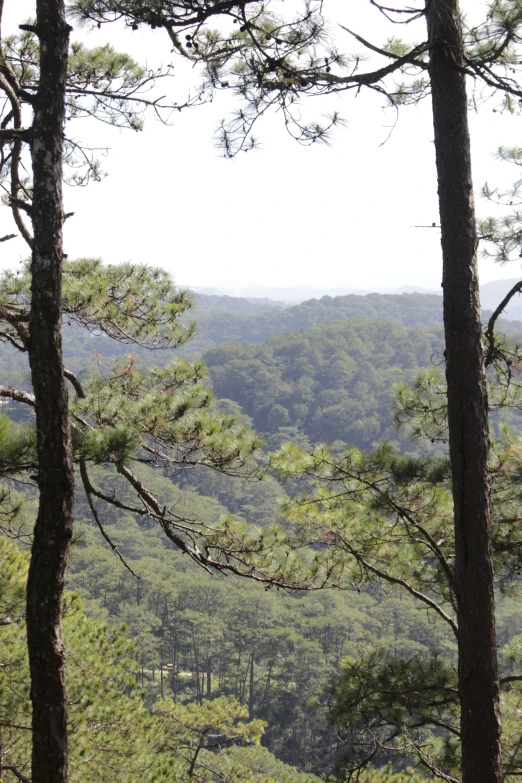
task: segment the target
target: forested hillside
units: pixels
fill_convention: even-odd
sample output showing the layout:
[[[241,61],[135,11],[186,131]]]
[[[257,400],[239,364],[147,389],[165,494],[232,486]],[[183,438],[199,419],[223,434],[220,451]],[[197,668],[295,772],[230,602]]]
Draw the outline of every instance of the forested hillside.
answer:
[[[127,656],[135,683],[127,692],[138,710],[123,742],[107,736],[116,753],[125,753],[125,744],[139,730],[144,737],[140,758],[147,760],[155,751],[146,712],[154,708],[155,732],[167,732],[168,720],[157,715],[158,705],[171,698],[179,710],[216,703],[223,732],[236,730],[238,720],[248,720],[244,741],[261,729],[255,722],[263,721],[262,748],[232,746],[225,757],[230,781],[241,780],[243,765],[259,771],[251,783],[312,783],[296,770],[319,774],[336,766],[349,751],[335,734],[328,716],[332,685],[358,660],[428,660],[439,655],[452,668],[456,660],[456,643],[445,626],[428,615],[424,606],[394,587],[373,585],[309,593],[265,590],[251,581],[204,573],[165,539],[155,521],[132,511],[132,498],[115,472],[99,466],[89,474],[100,496],[118,495],[120,506],[94,504],[104,528],[104,543],[84,492],[78,490],[75,509],[76,529],[69,574],[69,589],[78,591],[90,623],[83,648],[73,630],[71,655],[93,656],[90,638],[100,638],[124,624],[127,636],[113,636]],[[367,450],[384,437],[402,448],[417,449],[393,428],[391,413],[394,384],[413,382],[420,370],[442,364],[442,333],[438,297],[373,295],[310,302],[287,310],[269,310],[266,303],[198,296],[202,341],[221,343],[205,352],[208,380],[224,413],[235,415],[264,435],[269,450],[289,441],[307,448],[318,442],[332,443],[337,454],[351,444]],[[298,482],[281,483],[274,474],[232,477],[213,471],[182,470],[170,480],[143,466],[138,471],[150,491],[186,519],[203,520],[207,526],[220,526],[228,517],[252,530],[289,530],[281,507],[300,486]],[[73,324],[65,328],[65,361],[83,381],[128,353],[126,346]],[[516,598],[505,595],[498,607],[499,644],[507,649],[504,664],[508,672],[513,634],[522,619]],[[3,379],[16,386],[27,386],[28,374],[23,358],[5,345],[0,356]],[[172,352],[133,346],[131,370],[172,361]],[[82,745],[73,745],[74,753],[90,752],[92,725],[100,708],[94,683],[91,714],[83,730]],[[386,771],[369,773],[365,783],[390,783],[408,761],[408,757]],[[32,413],[13,401],[3,409],[15,420],[30,422]],[[152,766],[156,780],[169,779],[168,760],[159,756]],[[242,340],[224,344],[230,323]],[[204,714],[195,713],[190,719],[195,733]],[[122,779],[133,780],[134,767],[125,767]],[[106,763],[102,753],[96,762],[103,776]],[[72,616],[87,629],[80,609]],[[123,676],[114,660],[114,683]],[[414,771],[396,781],[416,781]],[[220,767],[214,768],[208,780],[219,778]],[[279,332],[265,340],[263,329]],[[187,770],[182,765],[176,773],[182,780]],[[93,659],[90,669],[96,673],[100,663]],[[34,503],[35,490],[24,491]],[[20,744],[19,759],[28,751]],[[285,324],[301,325],[285,331]],[[189,720],[182,712],[175,719]]]
[[[277,310],[284,309],[286,305],[282,302],[264,298],[237,297],[227,295],[195,293],[193,294],[194,300],[195,312],[199,313],[199,317],[203,317],[203,313],[209,313],[226,312],[249,316],[258,315],[267,312],[273,312]]]
[[[340,749],[325,720],[329,685],[340,673],[344,658],[378,647],[406,656],[419,655],[444,649],[452,661],[455,654],[454,644],[442,628],[434,625],[414,600],[378,590],[338,592],[326,591],[313,594],[267,591],[247,580],[218,577],[210,578],[165,544],[157,527],[133,519],[129,514],[119,514],[106,522],[106,530],[141,578],[138,582],[101,543],[84,507],[77,512],[82,521],[77,544],[73,548],[70,585],[82,594],[87,611],[97,619],[126,624],[137,646],[135,651],[139,682],[147,691],[150,704],[160,695],[201,704],[206,699],[229,695],[247,707],[250,718],[259,718],[268,722],[262,743],[283,760],[302,769],[320,771],[323,765],[331,765]],[[213,501],[184,490],[176,499],[191,516],[203,516],[210,524],[229,511]],[[112,481],[98,473],[95,478],[101,490],[109,490]],[[156,492],[170,502],[169,492],[153,483]],[[261,520],[257,520],[274,525],[274,517]],[[512,612],[514,608],[509,602],[505,611]]]
[[[235,312],[208,312],[196,313],[198,328],[192,350],[198,349],[202,352],[214,345],[237,341],[253,343],[260,343],[272,336],[284,333],[288,331],[317,325],[326,321],[344,320],[360,316],[369,319],[379,318],[411,327],[419,325],[427,328],[440,325],[442,321],[442,298],[435,295],[408,294],[396,295],[368,294],[364,296],[350,295],[335,297],[325,296],[319,300],[313,299],[291,307],[256,314],[254,309],[248,315]]]
[[[225,297],[196,296],[196,307],[187,314],[186,322],[196,318],[195,336],[176,353],[197,359],[207,347],[204,357],[216,395],[237,402],[258,431],[270,437],[271,447],[299,433],[310,440],[340,441],[367,447],[381,437],[397,437],[391,428],[390,393],[394,383],[411,380],[419,368],[440,363],[442,342],[440,297],[409,294],[390,296],[372,294],[367,296],[326,297],[286,309],[266,309],[266,303]],[[128,351],[125,347],[105,337],[72,324],[64,329],[64,357],[70,370],[84,376]],[[13,351],[2,351],[0,362],[4,383],[28,386],[28,369],[24,358]],[[142,366],[167,363],[173,354],[168,351],[151,351],[137,346],[131,347]]]
[[[368,449],[377,439],[398,437],[391,424],[391,410],[393,385],[400,382],[411,382],[420,368],[441,364],[442,330],[436,327],[407,326],[382,319],[369,320],[361,316],[288,332],[283,335],[271,338],[261,346],[238,342],[213,349],[204,355],[214,390],[219,397],[233,399],[253,421],[255,429],[268,436],[271,446],[301,434],[311,441],[341,442]]]

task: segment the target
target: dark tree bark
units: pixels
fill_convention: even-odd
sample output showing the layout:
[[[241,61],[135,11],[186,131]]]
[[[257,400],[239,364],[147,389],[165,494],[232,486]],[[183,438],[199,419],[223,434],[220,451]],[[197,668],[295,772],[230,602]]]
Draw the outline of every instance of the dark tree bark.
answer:
[[[27,626],[33,717],[32,783],[64,783],[67,779],[67,699],[65,679],[65,652],[61,627],[62,599],[69,546],[72,532],[73,476],[69,428],[67,395],[63,371],[61,341],[62,222],[62,179],[63,130],[65,114],[65,90],[69,29],[66,23],[63,0],[37,0],[37,32],[40,42],[40,77],[32,132],[33,198],[33,220],[32,287],[29,353],[35,400],[40,492],[39,509],[35,528],[27,591]]]
[[[455,566],[459,636],[459,681],[463,778],[464,783],[500,783],[502,776],[500,739],[499,688],[494,610],[494,592],[488,460],[489,444],[487,401],[477,269],[477,242],[468,127],[468,109],[463,61],[463,43],[458,0],[427,0],[427,15],[430,50],[430,66],[443,257],[443,283],[450,454],[452,470],[456,549]]]

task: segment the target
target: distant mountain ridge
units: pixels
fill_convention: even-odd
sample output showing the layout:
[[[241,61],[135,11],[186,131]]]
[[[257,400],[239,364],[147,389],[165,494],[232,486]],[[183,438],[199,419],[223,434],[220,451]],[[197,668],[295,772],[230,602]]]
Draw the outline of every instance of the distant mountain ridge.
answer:
[[[288,306],[283,301],[279,301],[263,298],[234,297],[229,295],[205,294],[194,292],[194,301],[195,307],[199,313],[204,312],[233,312],[242,315],[252,316],[263,312],[282,309]]]
[[[293,330],[315,326],[328,321],[343,321],[359,317],[367,319],[383,319],[409,327],[421,326],[426,328],[439,327],[442,323],[442,299],[439,295],[416,294],[391,295],[371,293],[363,296],[353,294],[337,297],[324,296],[320,299],[311,299],[300,304],[284,308],[276,307],[259,312],[258,305],[252,305],[251,314],[223,309],[204,310],[196,303],[196,308],[188,314],[198,323],[195,338],[186,347],[187,354],[194,357],[203,353],[214,346],[232,342],[260,344],[271,337]],[[237,302],[248,302],[239,298]]]
[[[338,299],[353,296],[361,298],[377,295],[382,296],[400,296],[404,294],[415,294],[441,298],[443,288],[431,289],[415,286],[406,286],[393,290],[369,290],[346,287],[319,288],[310,286],[282,287],[271,287],[248,285],[237,289],[220,289],[209,287],[194,287],[196,305],[201,312],[211,310],[233,312],[244,315],[254,315],[274,309],[290,308],[315,300],[322,301],[325,297],[329,299]],[[494,310],[513,286],[519,281],[519,277],[505,280],[497,280],[481,285],[481,302],[483,310]],[[522,299],[516,294],[503,316],[510,320],[522,320]]]
[[[196,335],[183,350],[185,355],[194,358],[216,346],[231,342],[259,344],[270,338],[291,330],[312,327],[328,321],[342,321],[360,317],[371,320],[383,319],[409,327],[420,326],[427,329],[442,325],[442,297],[437,294],[415,293],[389,294],[370,293],[365,295],[355,294],[333,297],[325,295],[320,299],[313,298],[292,306],[266,299],[252,299],[224,296],[195,294],[195,308],[187,314],[187,318],[195,320],[197,324]],[[509,280],[486,284],[483,289],[484,307],[482,320],[487,321],[491,313],[512,286],[514,281]],[[507,333],[522,332],[522,307],[515,302],[497,325]]]
[[[252,284],[242,285],[220,288],[208,286],[188,286],[193,291],[198,295],[217,297],[227,297],[235,299],[245,299],[251,301],[271,301],[278,305],[289,306],[299,304],[314,298],[319,299],[325,296],[337,298],[343,296],[352,295],[363,296],[375,293],[386,295],[399,295],[403,293],[415,293],[441,295],[441,288],[428,288],[420,286],[404,286],[396,289],[392,288],[369,288],[363,289],[351,286],[329,286],[325,287],[307,286],[272,287]]]
[[[352,294],[338,297],[325,296],[320,299],[310,299],[298,305],[288,306],[271,300],[200,294],[195,294],[195,306],[184,315],[184,323],[195,321],[197,326],[194,337],[179,349],[179,355],[195,360],[214,347],[229,343],[249,343],[258,345],[270,338],[298,329],[305,329],[329,322],[349,321],[353,319],[384,320],[410,328],[417,327],[430,329],[442,326],[442,299],[440,295],[415,293],[391,294],[370,293],[365,295]],[[131,351],[146,364],[156,363],[164,364],[174,356],[171,351],[151,351],[139,346],[128,346],[108,340],[103,334],[91,333],[81,327],[69,326],[64,331],[64,353],[68,368],[77,373],[96,363],[95,353],[108,359]],[[2,366],[4,382],[18,383],[17,374],[22,373],[24,378],[28,372],[26,355],[11,351],[8,346],[0,345],[0,362]],[[484,302],[489,311],[482,313],[485,322],[514,282],[509,280],[484,285]],[[507,333],[522,334],[522,307],[515,301],[508,311],[509,320],[502,318],[497,328]]]

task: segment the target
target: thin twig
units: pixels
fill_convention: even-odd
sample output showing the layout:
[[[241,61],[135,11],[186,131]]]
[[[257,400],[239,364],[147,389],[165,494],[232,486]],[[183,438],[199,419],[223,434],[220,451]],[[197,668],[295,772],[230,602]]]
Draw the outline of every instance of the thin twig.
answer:
[[[3,770],[9,771],[22,783],[31,783],[31,781],[25,776],[15,767],[11,765],[5,765]]]
[[[84,459],[80,459],[79,463],[80,467],[80,474],[90,510],[103,537],[112,549],[113,553],[117,555],[125,567],[136,579],[140,580],[139,575],[135,573],[121,553],[118,548],[113,542],[105,530],[100,520],[92,500],[92,495],[90,491],[90,482],[87,471],[86,463]]]
[[[495,310],[489,320],[485,335],[488,342],[488,347],[485,359],[486,367],[490,365],[494,357],[495,351],[494,329],[497,320],[509,303],[515,294],[522,292],[522,281],[518,281],[510,290]]]

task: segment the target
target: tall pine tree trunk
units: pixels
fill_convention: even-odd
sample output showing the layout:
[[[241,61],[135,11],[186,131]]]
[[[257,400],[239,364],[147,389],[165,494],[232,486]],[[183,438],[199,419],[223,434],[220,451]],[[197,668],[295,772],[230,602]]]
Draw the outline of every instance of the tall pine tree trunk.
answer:
[[[27,589],[27,626],[33,717],[32,783],[64,783],[67,779],[67,706],[65,676],[65,652],[61,627],[62,601],[68,552],[72,532],[73,476],[69,430],[67,395],[63,373],[61,339],[62,223],[62,167],[65,90],[69,29],[66,23],[63,0],[37,0],[37,31],[40,44],[40,80],[36,101],[32,140],[33,188],[33,221],[32,286],[29,354],[35,398],[40,496]]]
[[[443,284],[450,455],[452,469],[456,548],[455,567],[459,637],[459,678],[463,783],[500,783],[502,775],[500,744],[499,689],[494,610],[494,593],[488,460],[489,443],[487,399],[481,329],[477,261],[477,243],[467,114],[468,110],[463,62],[463,44],[458,0],[428,0],[426,7],[430,47],[430,68],[443,256]]]

